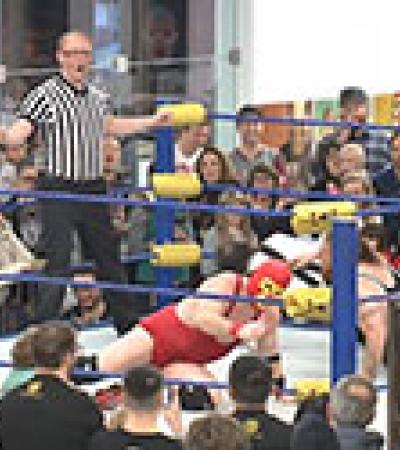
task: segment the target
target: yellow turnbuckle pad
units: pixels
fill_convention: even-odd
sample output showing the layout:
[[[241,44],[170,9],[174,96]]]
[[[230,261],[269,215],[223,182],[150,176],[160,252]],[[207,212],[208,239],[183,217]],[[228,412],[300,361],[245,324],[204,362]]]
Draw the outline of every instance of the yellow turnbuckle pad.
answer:
[[[207,116],[207,111],[204,105],[196,103],[188,103],[184,104],[169,104],[159,105],[157,109],[157,113],[169,113],[171,116],[171,125],[176,126],[180,126],[200,124],[206,120]]]
[[[332,290],[329,288],[293,288],[285,291],[283,295],[283,298],[287,315],[292,318],[301,318],[307,321],[317,321],[328,322],[331,318],[331,310]]]
[[[163,267],[172,267],[191,266],[199,264],[201,257],[201,248],[199,245],[192,243],[179,243],[175,244],[171,243],[172,244],[153,245],[151,249],[155,257],[151,261],[152,265]]]
[[[327,378],[323,378],[319,379],[302,379],[295,382],[295,389],[297,393],[297,398],[299,401],[315,396],[319,396],[325,394],[329,394],[330,390],[330,380]]]
[[[300,203],[296,205],[293,210],[292,225],[293,231],[297,234],[317,234],[331,229],[331,219],[337,217],[350,218],[357,212],[357,205],[353,202],[341,202],[318,202]]]
[[[176,173],[162,173],[160,174],[154,174],[152,178],[153,191],[156,197],[183,199],[197,197],[201,191],[201,180],[196,174]]]

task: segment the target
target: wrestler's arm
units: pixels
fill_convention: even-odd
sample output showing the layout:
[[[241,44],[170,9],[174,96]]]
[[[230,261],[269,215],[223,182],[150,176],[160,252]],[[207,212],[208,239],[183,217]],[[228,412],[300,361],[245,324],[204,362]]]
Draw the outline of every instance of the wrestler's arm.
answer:
[[[256,349],[257,353],[261,356],[268,356],[277,352],[277,342],[276,342],[279,324],[280,322],[280,308],[276,306],[269,306],[266,310],[261,316],[258,320],[264,324],[265,328],[265,332],[260,338],[256,340]]]
[[[222,343],[232,342],[234,339],[230,332],[233,325],[232,321],[223,316],[224,304],[221,302],[196,299],[186,299],[181,317],[187,325],[198,328],[202,331],[215,337]]]
[[[234,323],[223,315],[226,308],[226,302],[213,300],[186,298],[180,306],[180,315],[186,324],[197,328],[215,337],[222,343],[228,343],[237,339],[248,340],[252,338],[254,334],[259,335],[260,333],[259,326],[256,330],[243,325],[242,329],[237,329],[237,334],[232,333]],[[236,274],[230,273],[226,273],[213,277],[209,278],[202,284],[198,290],[200,292],[208,292],[216,294],[221,294],[234,295],[236,287]],[[249,321],[245,325],[255,323],[259,324],[259,321]]]
[[[227,305],[227,302],[212,300],[193,298],[185,298],[179,306],[179,314],[181,318],[187,325],[195,327],[215,337],[221,342],[226,343],[234,340],[230,332],[234,323],[223,315]],[[198,292],[207,293],[207,292],[220,295],[225,294],[230,295],[234,293],[236,284],[236,275],[232,273],[224,273],[219,275],[209,278],[198,288]]]

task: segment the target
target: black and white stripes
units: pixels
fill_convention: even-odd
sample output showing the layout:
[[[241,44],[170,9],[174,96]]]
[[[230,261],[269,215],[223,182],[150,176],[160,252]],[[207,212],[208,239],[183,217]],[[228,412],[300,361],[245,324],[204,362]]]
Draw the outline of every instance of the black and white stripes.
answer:
[[[111,114],[110,99],[108,94],[92,84],[88,85],[86,89],[80,91],[75,88],[59,74],[48,79],[28,92],[19,107],[18,116],[28,120],[33,124],[39,133],[46,150],[46,169],[49,175],[75,180],[89,180],[99,178],[103,173],[103,156],[102,145],[104,116]]]

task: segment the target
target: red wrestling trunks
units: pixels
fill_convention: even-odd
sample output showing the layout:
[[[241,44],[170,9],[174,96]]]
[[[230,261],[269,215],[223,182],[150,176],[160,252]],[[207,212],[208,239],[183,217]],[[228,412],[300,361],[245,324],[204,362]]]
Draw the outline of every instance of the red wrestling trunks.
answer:
[[[222,344],[212,336],[196,328],[185,325],[179,318],[176,311],[176,305],[169,305],[141,320],[138,324],[142,327],[152,336],[153,342],[153,348],[152,363],[157,367],[162,368],[173,363],[207,364],[228,354],[233,348],[237,346],[238,341],[228,344]]]

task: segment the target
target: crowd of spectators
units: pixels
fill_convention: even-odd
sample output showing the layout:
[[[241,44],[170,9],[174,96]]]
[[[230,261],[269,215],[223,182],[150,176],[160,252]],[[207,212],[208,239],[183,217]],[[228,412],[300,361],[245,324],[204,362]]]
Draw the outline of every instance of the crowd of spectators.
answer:
[[[400,141],[398,132],[391,136],[379,130],[367,130],[361,126],[368,120],[368,98],[361,88],[345,88],[340,93],[340,120],[351,122],[354,126],[324,129],[327,133],[314,146],[304,140],[302,151],[296,141],[300,133],[291,132],[289,141],[280,148],[266,146],[263,124],[246,120],[247,116],[262,116],[259,108],[245,105],[238,112],[237,128],[237,146],[231,150],[212,147],[211,127],[208,123],[180,128],[176,136],[175,159],[177,172],[196,173],[205,185],[233,185],[249,187],[249,194],[222,193],[216,190],[205,190],[194,200],[205,204],[249,207],[257,209],[291,209],[296,202],[294,198],[281,198],[250,191],[251,188],[264,189],[289,188],[322,191],[332,194],[339,194],[396,196],[399,192],[398,174]],[[290,220],[285,218],[255,216],[243,217],[233,214],[193,213],[176,215],[175,240],[198,242],[206,252],[216,252],[246,240],[255,250],[267,238],[276,233],[291,234]],[[155,240],[155,230],[152,210],[147,208],[126,208],[112,205],[112,216],[116,234],[120,237],[123,257],[148,252],[150,243]],[[0,187],[5,188],[33,189],[40,169],[40,151],[32,146],[40,147],[40,143],[31,144],[18,148],[12,147],[2,148],[0,166]],[[25,286],[15,295],[15,287],[2,294],[3,302],[2,331],[21,330],[34,312],[27,298],[35,295],[35,288]],[[40,257],[40,250],[37,246],[41,230],[40,210],[34,204],[16,209],[6,217],[14,224],[16,233],[28,248]],[[108,187],[118,186],[123,176],[123,148],[116,138],[106,138],[104,142],[104,164]],[[399,214],[384,215],[382,228],[388,257],[395,260],[399,251]],[[149,261],[131,261],[126,264],[130,283],[151,284],[155,278]],[[217,270],[215,260],[205,259],[199,269],[180,270],[176,277],[177,285],[191,285],[196,280]],[[91,255],[83,254],[78,241],[72,252],[72,261],[90,261]],[[300,155],[307,153],[308,167],[304,170],[304,159]],[[9,196],[5,201],[12,202],[19,199]],[[63,309],[59,315],[67,314]]]
[[[175,449],[196,450],[259,450],[263,449],[286,450],[318,450],[323,446],[328,450],[377,450],[383,448],[383,439],[380,434],[368,429],[376,413],[377,393],[371,382],[360,376],[348,376],[339,381],[330,394],[312,395],[299,403],[292,423],[285,422],[269,411],[269,398],[273,381],[270,363],[266,359],[253,355],[238,356],[232,363],[229,370],[229,382],[230,412],[215,411],[192,415],[182,409],[182,397],[177,387],[166,386],[161,372],[148,364],[130,369],[123,380],[119,399],[111,409],[103,409],[102,405],[73,382],[72,373],[80,354],[76,331],[64,322],[51,322],[27,329],[14,345],[13,352],[15,367],[2,386],[0,433],[1,448],[21,450],[27,448],[83,450],[120,450],[130,448],[149,450]]]
[[[232,364],[229,375],[230,395],[234,408],[230,418],[216,413],[192,422],[184,439],[178,391],[172,391],[172,399],[166,408],[162,375],[151,367],[140,367],[128,373],[123,388],[123,404],[107,426],[93,401],[72,387],[70,376],[77,354],[76,334],[68,325],[48,324],[28,328],[13,350],[14,368],[2,388],[1,423],[0,431],[4,448],[11,449],[34,448],[105,449],[139,448],[166,449],[181,448],[199,450],[228,449],[313,449],[325,445],[327,449],[382,449],[382,436],[365,430],[375,415],[376,393],[370,381],[360,376],[346,377],[336,386],[331,395],[308,399],[300,405],[293,424],[283,422],[268,412],[267,402],[271,387],[271,371],[264,361],[254,356],[241,357]],[[309,170],[304,170],[304,158],[293,158],[287,143],[281,149],[263,145],[263,124],[246,121],[246,115],[262,115],[256,107],[245,106],[239,111],[237,124],[238,146],[233,149],[221,149],[211,145],[211,129],[209,124],[184,127],[178,131],[175,150],[176,172],[197,174],[204,185],[230,185],[248,187],[248,192],[205,190],[194,201],[206,204],[280,210],[291,209],[297,200],[293,198],[280,198],[255,191],[290,188],[338,194],[395,197],[400,195],[400,135],[396,132],[389,136],[383,132],[362,128],[368,117],[366,94],[359,88],[346,88],[340,93],[341,119],[359,125],[331,130],[317,143],[313,156],[307,155]],[[267,238],[277,233],[292,234],[289,218],[204,213],[176,214],[175,240],[181,242],[195,241],[209,254],[234,253],[233,248],[245,245],[256,251]],[[114,232],[121,238],[122,257],[148,252],[150,243],[156,239],[153,210],[148,208],[125,208],[112,206]],[[98,323],[108,318],[107,307],[100,290],[90,286],[80,286],[69,289],[58,317],[79,328]],[[3,147],[0,156],[0,188],[33,190],[40,170],[29,144],[22,147]],[[37,295],[34,284],[20,284],[1,288],[2,332],[23,330],[35,316],[33,297]],[[16,208],[2,217],[13,224],[16,235],[28,249],[40,257],[40,250],[37,245],[41,231],[40,211],[33,202],[23,208]],[[380,229],[384,241],[378,253],[393,263],[400,252],[399,214],[384,215]],[[104,142],[106,180],[110,189],[117,187],[122,175],[122,150],[120,142],[113,138]],[[176,272],[176,286],[192,286],[198,280],[218,271],[217,259],[205,258],[198,269],[183,269]],[[83,266],[70,269],[74,281],[96,282],[96,267],[84,265],[91,259],[77,244],[70,252]],[[153,285],[155,276],[150,261],[142,260],[127,263],[130,283]],[[172,438],[159,432],[157,419],[162,413],[174,433]],[[146,297],[143,302],[143,315],[152,310],[152,301]],[[17,196],[3,196],[3,202],[12,205],[20,200]],[[366,199],[362,206],[368,207],[372,204]],[[41,418],[33,424],[31,417]]]

